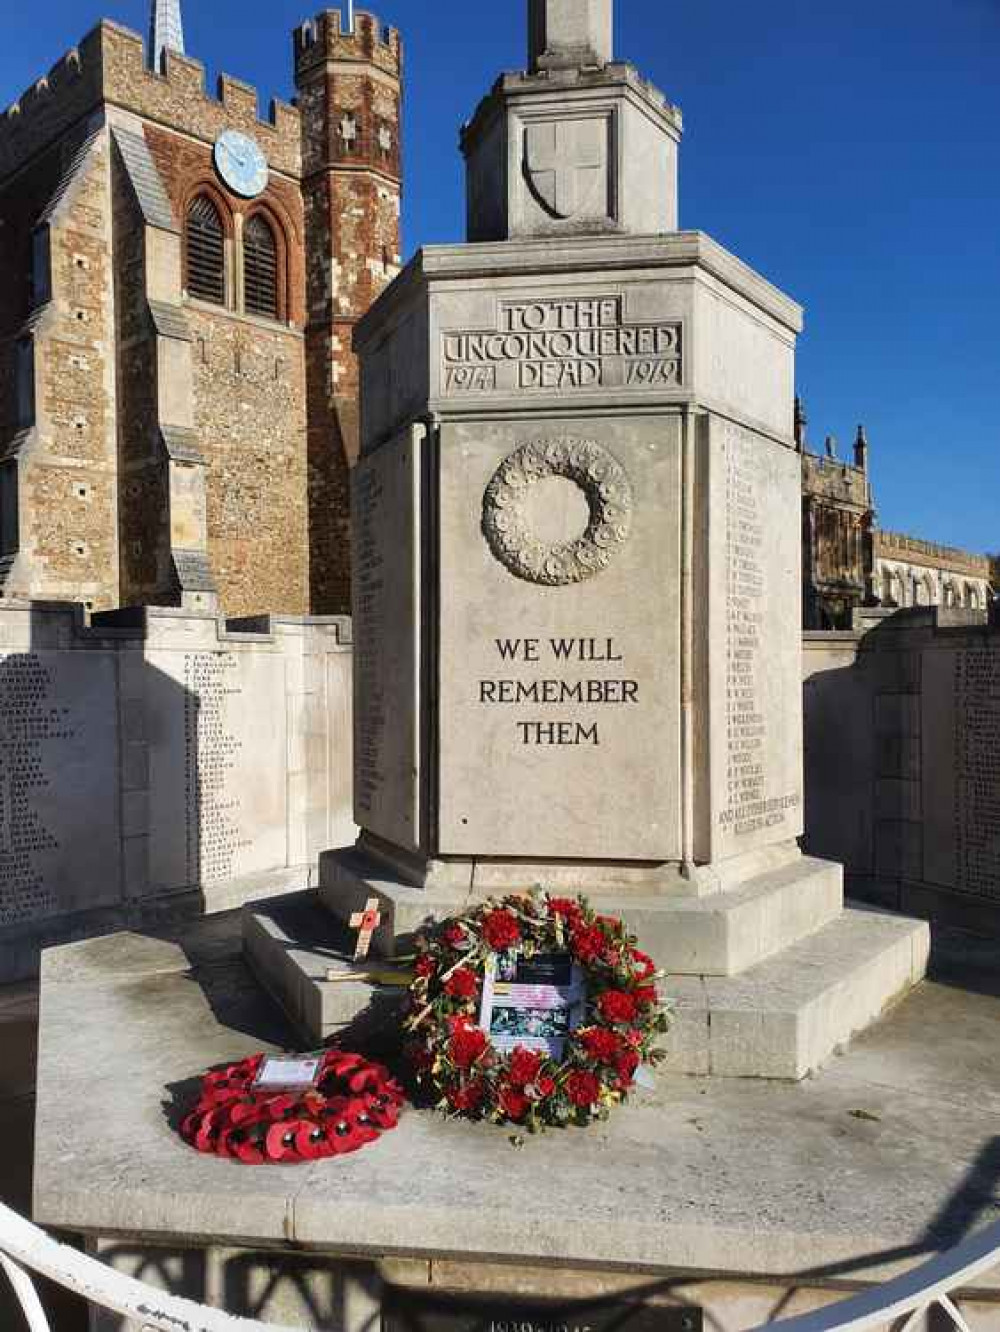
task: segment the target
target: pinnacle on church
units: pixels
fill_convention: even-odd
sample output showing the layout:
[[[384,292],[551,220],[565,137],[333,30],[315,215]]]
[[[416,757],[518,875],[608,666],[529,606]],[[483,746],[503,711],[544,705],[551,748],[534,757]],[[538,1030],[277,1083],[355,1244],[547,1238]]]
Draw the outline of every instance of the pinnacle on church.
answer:
[[[184,40],[181,10],[181,0],[151,0],[149,40],[149,56],[151,67],[155,70],[162,69],[164,53],[167,49],[184,54]]]

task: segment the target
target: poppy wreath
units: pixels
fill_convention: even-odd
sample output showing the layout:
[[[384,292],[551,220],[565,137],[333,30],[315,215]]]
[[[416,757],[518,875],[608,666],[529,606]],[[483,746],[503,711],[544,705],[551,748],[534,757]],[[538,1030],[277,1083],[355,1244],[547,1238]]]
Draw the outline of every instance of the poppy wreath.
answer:
[[[203,1076],[198,1102],[181,1124],[181,1136],[198,1151],[251,1164],[292,1164],[348,1154],[376,1140],[382,1132],[396,1127],[405,1097],[403,1091],[384,1067],[351,1053],[329,1050],[322,1057],[315,1085],[302,1091],[260,1090],[252,1086],[265,1055],[261,1054]]]
[[[453,1114],[522,1126],[533,1132],[546,1126],[582,1125],[606,1117],[613,1106],[626,1100],[640,1064],[655,1064],[665,1056],[655,1043],[669,1023],[655,985],[661,975],[620,919],[596,914],[583,898],[568,899],[537,892],[488,900],[472,912],[449,919],[420,939],[406,1027],[412,1036],[406,1050],[419,1083],[433,1094],[440,1109]],[[520,1046],[502,1054],[478,1024],[485,970],[491,959],[507,955],[526,958],[553,954],[568,955],[583,971],[586,987],[584,1021],[568,1037],[562,1061]]]

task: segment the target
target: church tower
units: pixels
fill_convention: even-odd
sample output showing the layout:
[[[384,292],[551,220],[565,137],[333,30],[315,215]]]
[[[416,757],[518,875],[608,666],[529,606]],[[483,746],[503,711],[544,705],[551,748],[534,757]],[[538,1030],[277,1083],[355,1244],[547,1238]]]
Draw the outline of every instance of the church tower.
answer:
[[[349,603],[348,472],[359,454],[358,371],[352,348],[353,326],[399,271],[401,167],[400,120],[402,50],[398,31],[384,28],[372,13],[357,12],[344,21],[339,10],[327,10],[295,31],[295,72],[302,123],[302,167],[306,249],[309,256],[306,277],[306,352],[310,494],[310,602],[315,613],[342,611]]]

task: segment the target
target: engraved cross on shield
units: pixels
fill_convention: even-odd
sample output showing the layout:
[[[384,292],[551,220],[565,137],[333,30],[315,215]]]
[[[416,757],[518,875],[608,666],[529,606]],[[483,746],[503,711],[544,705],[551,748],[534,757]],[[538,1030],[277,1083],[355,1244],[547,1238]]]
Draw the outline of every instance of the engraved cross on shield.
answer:
[[[608,213],[608,173],[607,160],[608,126],[606,119],[590,118],[532,124],[525,127],[524,173],[533,194],[542,207],[554,218],[564,220],[580,216],[605,217]]]

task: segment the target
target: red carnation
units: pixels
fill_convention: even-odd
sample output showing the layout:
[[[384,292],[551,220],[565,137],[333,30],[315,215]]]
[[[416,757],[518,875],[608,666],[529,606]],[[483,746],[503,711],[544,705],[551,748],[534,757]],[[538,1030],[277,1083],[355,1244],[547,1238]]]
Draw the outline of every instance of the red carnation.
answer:
[[[620,1054],[616,1061],[616,1070],[618,1074],[618,1085],[621,1090],[625,1089],[632,1083],[635,1072],[639,1064],[639,1056],[633,1051],[627,1051]]]
[[[504,909],[495,909],[485,917],[482,926],[482,935],[489,947],[496,951],[505,951],[520,940],[520,928],[517,919],[513,913]]]
[[[424,978],[432,976],[436,969],[436,964],[434,959],[428,954],[423,954],[417,961],[414,969],[417,977]]]
[[[580,908],[578,904],[570,899],[564,898],[549,898],[547,903],[549,915],[558,916],[570,921],[575,920],[580,914]]]
[[[485,1033],[477,1027],[469,1025],[459,1025],[454,1028],[449,1047],[449,1052],[453,1062],[460,1068],[469,1069],[483,1053],[488,1045]]]
[[[620,1042],[618,1037],[608,1029],[599,1027],[590,1029],[581,1033],[580,1039],[591,1059],[600,1062],[609,1063],[613,1061],[620,1051]]]
[[[556,1084],[554,1079],[548,1076],[544,1076],[537,1079],[534,1085],[537,1093],[538,1099],[543,1099],[553,1094],[556,1089]]]
[[[568,1097],[573,1104],[582,1107],[590,1107],[598,1101],[600,1096],[600,1083],[597,1077],[591,1072],[579,1070],[573,1072],[567,1080],[566,1088]]]
[[[633,997],[640,1006],[645,1007],[654,1007],[658,1001],[657,991],[655,986],[639,986],[633,992]]]
[[[573,950],[580,961],[586,965],[594,962],[604,951],[606,940],[603,932],[597,925],[591,926],[582,926],[574,931],[572,938]]]
[[[543,1056],[539,1053],[530,1051],[518,1046],[511,1055],[509,1067],[509,1076],[511,1083],[518,1087],[522,1087],[534,1082],[540,1071],[543,1061]]]
[[[521,1121],[527,1113],[530,1107],[530,1102],[524,1092],[508,1084],[504,1084],[500,1089],[499,1100],[500,1107],[508,1118],[514,1121]]]
[[[628,1023],[633,1021],[637,1014],[637,1004],[633,996],[625,992],[616,990],[607,990],[599,996],[598,1005],[603,1017],[611,1023]]]
[[[467,967],[461,967],[450,975],[443,987],[446,993],[451,997],[466,1000],[473,998],[476,994],[478,989],[478,980],[475,972]]]
[[[482,1103],[485,1089],[482,1081],[475,1081],[451,1089],[446,1093],[449,1104],[454,1111],[469,1113],[476,1111]]]

